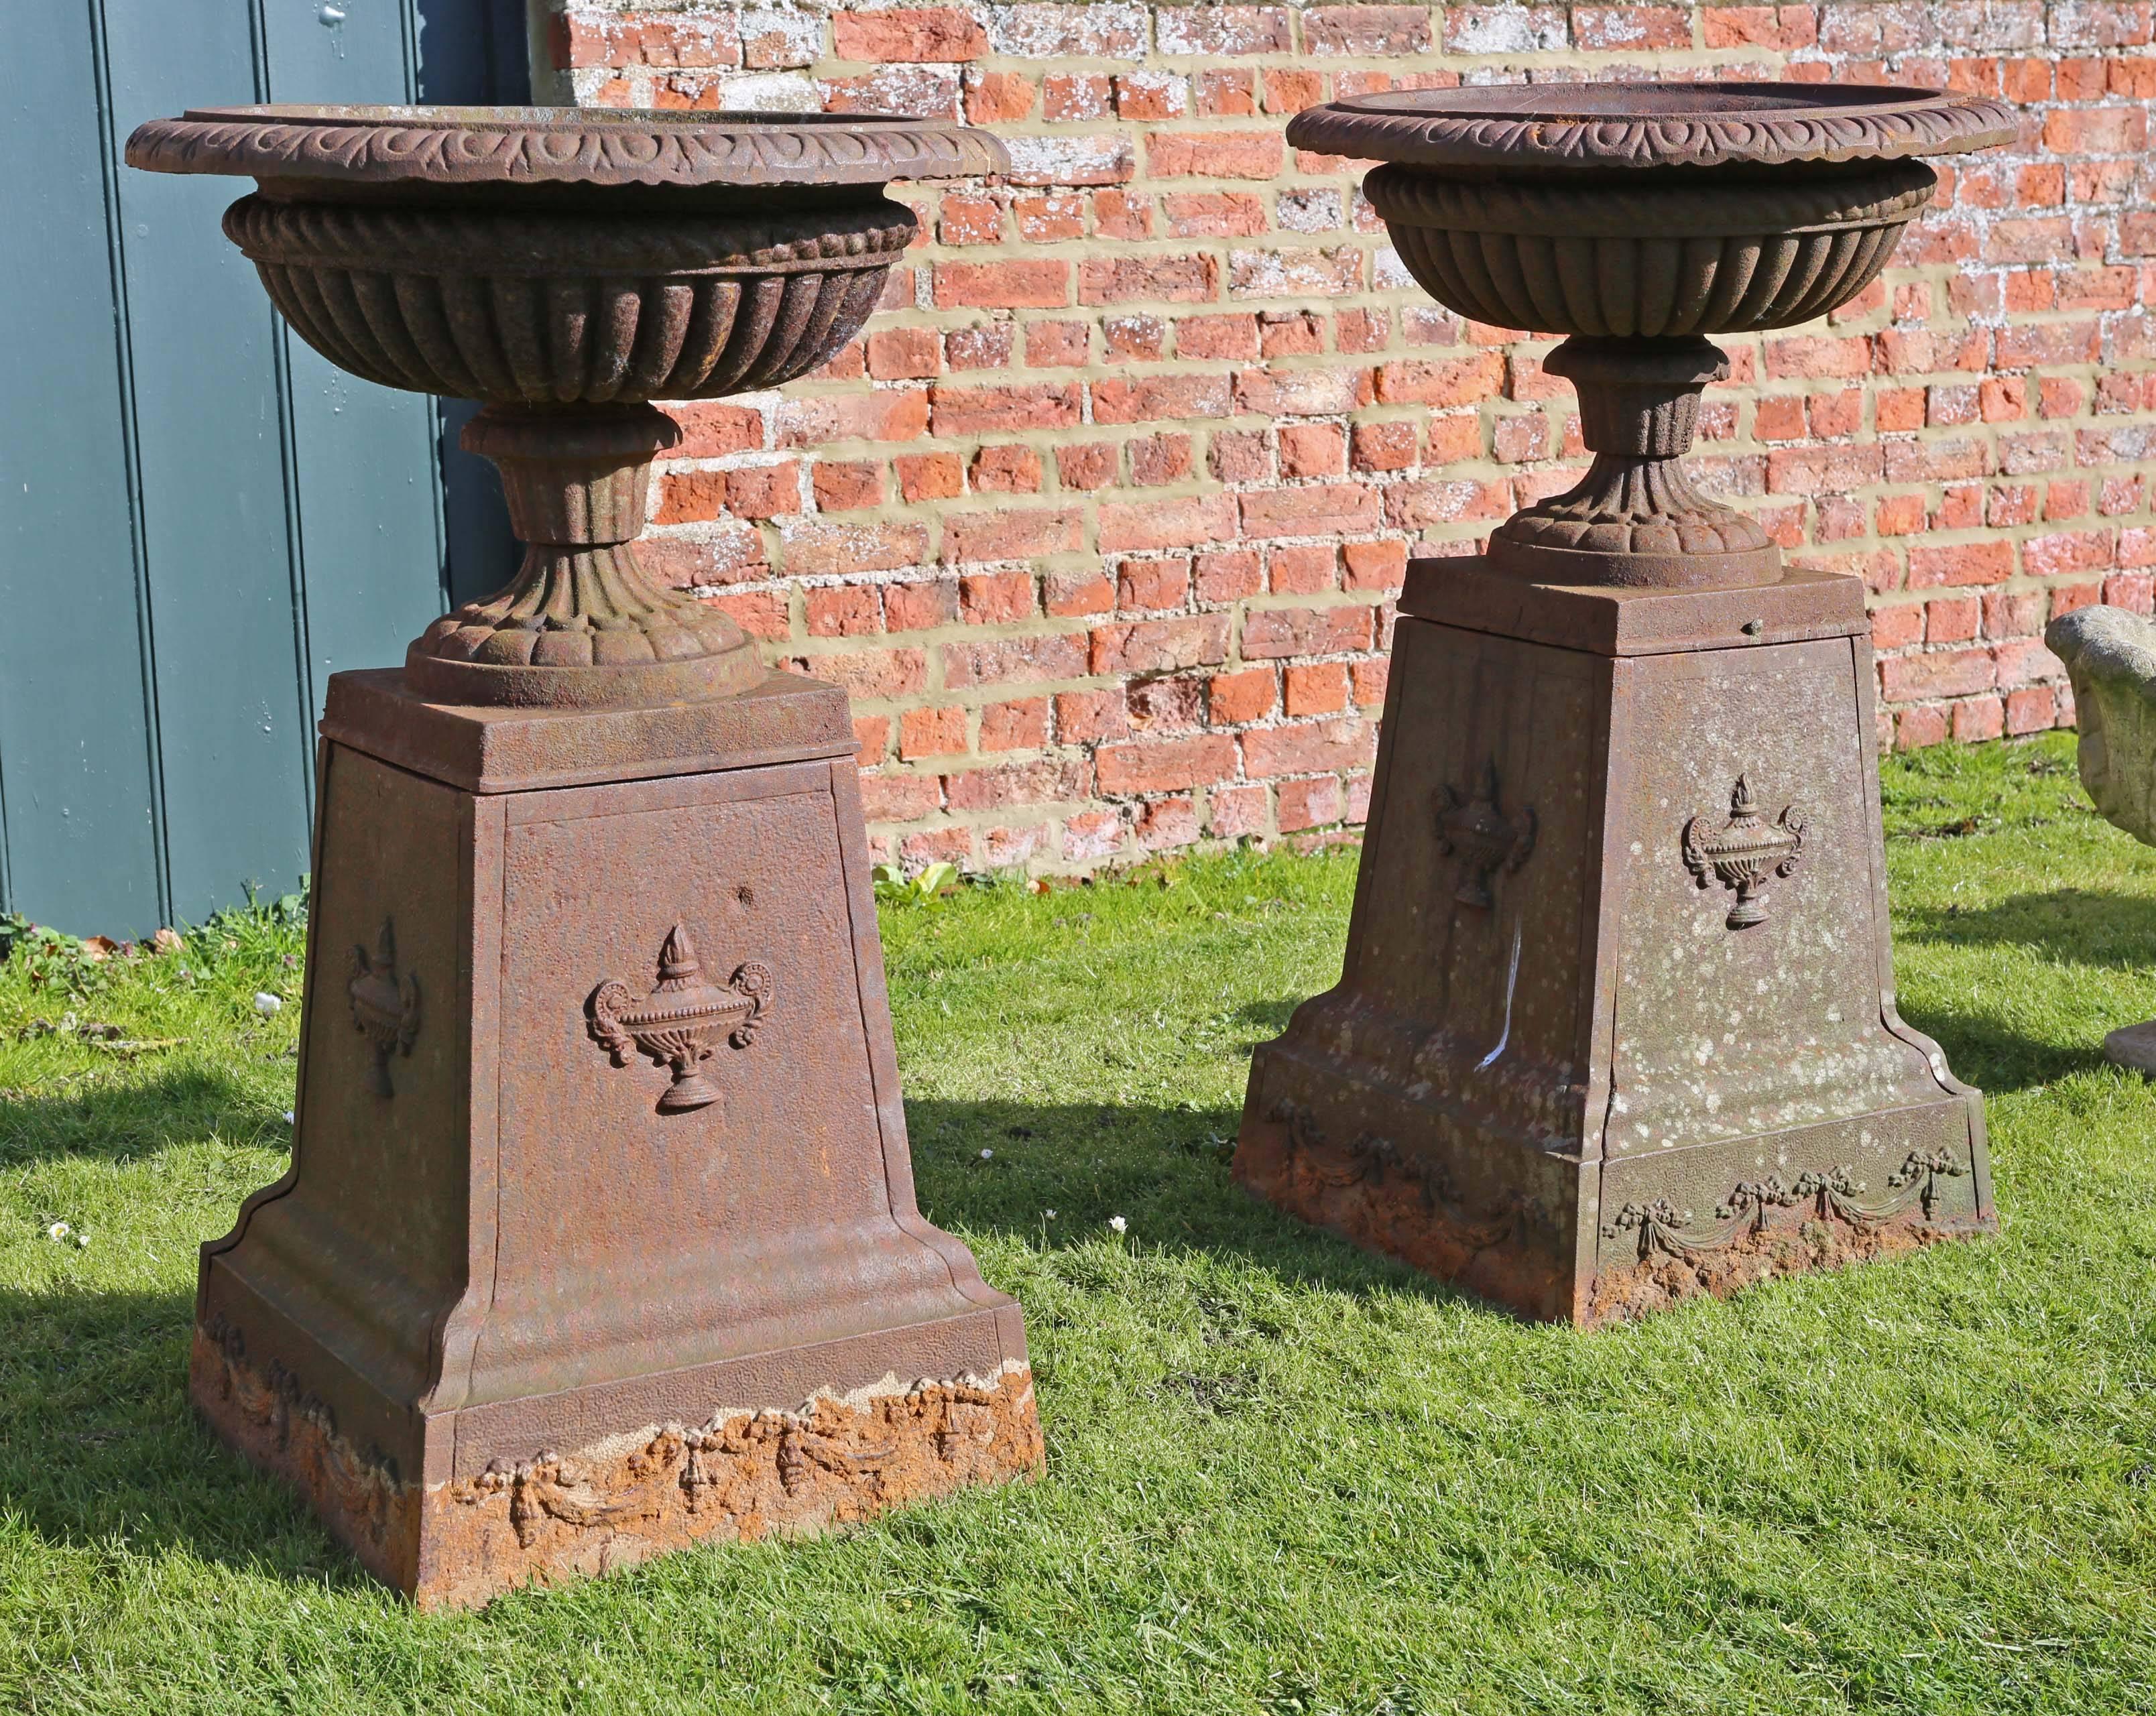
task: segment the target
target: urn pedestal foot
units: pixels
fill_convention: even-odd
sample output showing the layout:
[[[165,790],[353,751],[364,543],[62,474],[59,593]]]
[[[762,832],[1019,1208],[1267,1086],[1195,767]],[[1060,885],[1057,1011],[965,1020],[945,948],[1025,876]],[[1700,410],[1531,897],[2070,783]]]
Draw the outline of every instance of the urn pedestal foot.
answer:
[[[516,1585],[603,1570],[696,1541],[817,1529],[1038,1467],[1042,1455],[1019,1306],[983,1284],[966,1247],[921,1218],[915,1204],[843,693],[778,674],[732,697],[654,708],[593,710],[440,706],[414,697],[394,672],[336,675],[324,724],[313,900],[293,1166],[203,1253],[190,1386],[195,1406],[226,1442],[293,1484],[368,1570],[425,1605],[476,1603]]]
[[[1584,588],[1529,584],[1470,558],[1414,562],[1400,606],[1366,842],[1341,983],[1299,1007],[1282,1037],[1257,1050],[1235,1162],[1237,1178],[1280,1207],[1533,1317],[1594,1325],[1789,1272],[1879,1256],[1995,1227],[1981,1099],[1895,1011],[1877,789],[1869,627],[1857,580],[1799,572],[1749,590]]]

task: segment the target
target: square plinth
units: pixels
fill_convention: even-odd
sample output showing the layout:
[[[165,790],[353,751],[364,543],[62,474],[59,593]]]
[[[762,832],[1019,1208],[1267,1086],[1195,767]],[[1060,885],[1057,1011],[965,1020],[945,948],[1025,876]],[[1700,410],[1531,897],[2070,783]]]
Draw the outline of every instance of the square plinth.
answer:
[[[425,1603],[477,1601],[517,1583],[602,1570],[700,1539],[811,1529],[1038,1466],[1041,1452],[1019,1307],[982,1283],[967,1248],[920,1217],[914,1198],[844,695],[790,674],[723,703],[593,715],[447,709],[408,698],[393,673],[336,676],[326,718],[293,1166],[203,1253],[191,1392],[200,1411],[243,1453],[291,1481],[371,1571]]]
[[[1994,1227],[1981,1100],[1895,1010],[1878,797],[1869,627],[1857,580],[1804,573],[1748,592],[1635,592],[1532,586],[1467,558],[1414,563],[1400,606],[1366,839],[1341,983],[1298,1008],[1283,1037],[1256,1051],[1235,1165],[1238,1178],[1281,1207],[1533,1316],[1591,1324],[1787,1272],[1883,1254]]]

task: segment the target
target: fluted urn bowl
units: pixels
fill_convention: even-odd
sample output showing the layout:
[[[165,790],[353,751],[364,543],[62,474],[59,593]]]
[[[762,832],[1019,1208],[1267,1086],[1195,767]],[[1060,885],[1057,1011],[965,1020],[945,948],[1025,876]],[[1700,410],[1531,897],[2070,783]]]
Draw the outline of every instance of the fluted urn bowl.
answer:
[[[224,232],[254,262],[273,301],[300,336],[339,367],[381,385],[485,402],[464,441],[498,464],[526,561],[509,587],[440,619],[408,652],[407,682],[422,695],[444,702],[601,706],[727,694],[759,677],[753,646],[735,622],[644,574],[630,545],[644,527],[651,461],[680,432],[649,401],[708,398],[780,384],[823,366],[862,328],[918,223],[881,192],[893,179],[963,177],[1005,170],[1008,159],[989,134],[939,121],[848,115],[482,108],[258,106],[203,110],[141,125],[128,141],[127,161],[146,170],[251,176],[259,187],[226,212]]]
[[[1728,373],[1726,358],[1705,336],[1788,326],[1828,314],[1876,279],[1907,223],[1931,201],[1938,177],[1914,156],[1982,148],[2012,139],[2015,123],[2002,103],[1909,89],[1800,85],[1652,82],[1495,87],[1388,93],[1306,110],[1289,125],[1296,146],[1381,161],[1363,187],[1414,278],[1442,304],[1479,321],[1570,336],[1546,363],[1579,388],[1584,438],[1596,460],[1579,487],[1512,518],[1491,537],[1491,564],[1532,580],[1562,583],[1743,587],[1780,577],[1780,552],[1753,520],[1697,494],[1680,462],[1695,433],[1699,390]]]

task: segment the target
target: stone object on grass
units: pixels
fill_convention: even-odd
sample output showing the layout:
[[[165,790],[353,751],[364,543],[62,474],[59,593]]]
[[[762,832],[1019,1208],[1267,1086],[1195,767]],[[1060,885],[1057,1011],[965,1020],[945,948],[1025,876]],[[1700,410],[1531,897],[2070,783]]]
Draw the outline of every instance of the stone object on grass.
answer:
[[[2079,774],[2098,812],[2112,823],[2145,844],[2156,845],[2156,621],[2113,606],[2089,606],[2056,617],[2046,627],[2046,645],[2066,665],[2074,692]],[[2112,1030],[2105,1037],[2105,1056],[2118,1064],[2156,1075],[2156,1020]]]

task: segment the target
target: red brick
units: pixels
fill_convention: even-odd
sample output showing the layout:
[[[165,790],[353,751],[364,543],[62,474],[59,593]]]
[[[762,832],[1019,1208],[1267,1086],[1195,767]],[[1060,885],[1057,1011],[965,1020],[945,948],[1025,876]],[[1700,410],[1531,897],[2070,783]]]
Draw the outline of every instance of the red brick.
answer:
[[[1091,797],[1092,770],[1083,758],[1042,758],[1024,762],[950,773],[943,778],[947,806],[954,812],[988,810],[1015,806],[1081,801]]]
[[[1050,617],[1068,617],[1111,612],[1114,606],[1114,591],[1106,579],[1097,572],[1081,573],[1050,571],[1043,579],[1043,600],[1045,610]]]
[[[838,59],[872,62],[948,63],[979,59],[989,52],[987,34],[970,13],[957,7],[860,12],[838,11],[832,15],[834,49]]]
[[[1242,535],[1247,538],[1360,532],[1374,529],[1379,519],[1379,498],[1373,488],[1363,484],[1338,483],[1250,493],[1239,497]]]
[[[954,579],[944,577],[922,581],[891,584],[886,587],[885,598],[887,627],[894,633],[924,630],[956,622],[958,611],[957,587]]]
[[[1259,351],[1257,319],[1248,314],[1188,316],[1178,318],[1174,324],[1176,355],[1187,359],[1239,360],[1257,357]]]
[[[1090,306],[1142,301],[1188,303],[1212,301],[1219,297],[1219,264],[1209,254],[1148,255],[1089,259],[1080,264],[1079,302]]]
[[[676,404],[666,409],[682,430],[682,441],[668,456],[685,460],[721,457],[736,453],[762,449],[766,437],[763,413],[752,408],[716,402]]]
[[[1187,434],[1164,434],[1136,439],[1128,443],[1130,483],[1136,487],[1160,487],[1178,483],[1191,474],[1194,468],[1193,439]]]
[[[1211,437],[1207,466],[1217,480],[1229,484],[1247,484],[1269,481],[1274,473],[1271,455],[1265,435],[1254,432],[1217,432]]]
[[[1111,82],[1106,75],[1099,74],[1055,73],[1044,79],[1041,93],[1044,120],[1065,122],[1102,119],[1108,115],[1111,108]]]
[[[869,374],[880,380],[923,378],[934,376],[941,370],[941,337],[936,329],[902,327],[875,330],[867,336],[866,361]]]
[[[1107,690],[1061,693],[1054,699],[1057,735],[1065,743],[1082,743],[1125,736],[1129,733],[1125,694],[1121,687]]]
[[[1388,687],[1389,663],[1387,658],[1378,657],[1355,662],[1350,664],[1353,701],[1360,707],[1383,706]]]
[[[1188,602],[1191,580],[1190,562],[1187,557],[1173,557],[1126,560],[1118,566],[1117,610],[1122,612],[1163,612],[1181,609]]]
[[[1348,668],[1342,663],[1287,666],[1283,674],[1283,710],[1290,718],[1339,713],[1348,709],[1349,684]]]
[[[932,499],[953,498],[963,491],[963,467],[955,453],[937,453],[927,454],[901,456],[894,462],[902,497],[909,504]]]
[[[2057,716],[2056,694],[2050,686],[2027,686],[2010,691],[2005,702],[2005,726],[2007,732],[2017,735],[2050,730],[2056,723]]]
[[[1309,596],[1324,593],[1335,587],[1337,554],[1332,544],[1294,545],[1272,548],[1267,557],[1269,588],[1274,594]]]
[[[1270,180],[1280,176],[1285,162],[1285,144],[1278,131],[1153,131],[1146,141],[1148,172],[1154,177],[1195,177]]]
[[[1499,396],[1505,376],[1505,361],[1501,353],[1487,352],[1450,361],[1401,361],[1381,365],[1376,377],[1377,400],[1386,404],[1415,403],[1442,407],[1468,405]]]
[[[1009,366],[1014,346],[1014,325],[1004,320],[947,330],[943,338],[944,360],[948,369],[958,372]]]
[[[1395,590],[1403,585],[1408,556],[1407,545],[1396,540],[1371,541],[1343,544],[1342,555],[1346,573],[1343,587],[1353,591]]]
[[[937,236],[944,244],[956,246],[994,243],[1003,235],[1004,205],[993,197],[947,192],[942,199],[937,210]],[[946,264],[936,270],[939,274],[947,271],[951,265]],[[942,285],[938,285],[938,301],[942,303]]]
[[[928,429],[928,398],[923,389],[879,389],[865,394],[783,399],[777,408],[776,439],[780,448],[824,449],[832,443],[852,439],[903,442],[921,438]]]
[[[819,510],[827,511],[857,510],[877,505],[884,499],[882,465],[865,463],[819,461],[812,470],[812,489]]]
[[[1116,446],[1108,443],[1089,443],[1057,447],[1055,450],[1059,483],[1065,489],[1088,492],[1111,485],[1115,480],[1117,457]]]
[[[1004,387],[961,387],[944,382],[930,389],[932,417],[937,435],[968,435],[1067,427],[1079,422],[1082,407],[1082,391],[1079,384],[1041,383]]]
[[[1098,627],[1091,634],[1091,671],[1096,675],[1168,673],[1224,660],[1228,649],[1229,618],[1226,613],[1206,613],[1167,619],[1141,621]]]
[[[942,650],[945,686],[956,690],[1014,679],[1055,680],[1081,678],[1086,674],[1084,633],[1068,632],[1034,636],[993,638],[943,644]]]
[[[1368,766],[1375,752],[1375,730],[1368,724],[1352,717],[1304,725],[1247,730],[1240,737],[1245,773],[1254,779],[1290,774],[1339,771]]]
[[[1089,361],[1091,346],[1089,325],[1078,321],[1037,321],[1028,324],[1025,330],[1025,356],[1028,366],[1036,368],[1082,366]]]
[[[982,264],[937,263],[932,270],[934,300],[938,308],[1059,308],[1069,303],[1070,267],[1067,262],[1034,259]]]
[[[1228,603],[1256,594],[1263,587],[1260,558],[1254,551],[1240,550],[1195,556],[1193,561],[1194,593],[1198,602],[1211,603]]]
[[[1685,49],[1691,47],[1691,13],[1686,8],[1669,6],[1573,7],[1573,26],[1575,46],[1586,52]]]
[[[1980,541],[1938,546],[1915,545],[1909,550],[1909,581],[1912,588],[1999,583],[2013,574],[2014,551],[2012,542],[1996,538]]]
[[[1220,495],[1156,499],[1138,503],[1103,503],[1099,509],[1097,547],[1104,552],[1184,547],[1231,540],[1237,535],[1235,504],[1232,497]]]
[[[1208,735],[1186,738],[1147,740],[1102,745],[1095,756],[1098,784],[1103,793],[1132,794],[1188,789],[1230,778],[1235,766],[1235,743],[1225,735]]]
[[[1209,192],[1168,194],[1162,198],[1161,207],[1171,234],[1177,237],[1244,237],[1259,235],[1269,229],[1266,206],[1261,198],[1250,193]]]
[[[1016,73],[984,72],[968,67],[964,80],[966,119],[975,126],[1023,120],[1029,116],[1037,88],[1031,79]]]
[[[1426,52],[1431,46],[1430,8],[1423,6],[1329,5],[1306,7],[1301,13],[1305,49],[1314,56],[1392,57]]]
[[[926,684],[926,658],[921,650],[883,648],[857,653],[820,654],[795,659],[798,669],[819,679],[838,684],[855,698],[881,699],[908,696],[920,692]]]
[[[862,772],[860,781],[865,819],[871,822],[908,822],[934,813],[942,808],[941,781],[937,776],[896,775],[871,771]]]
[[[1214,675],[1208,683],[1209,719],[1216,725],[1236,725],[1261,719],[1271,713],[1276,701],[1276,675],[1269,668],[1255,668]]]
[[[1230,385],[1226,376],[1214,374],[1144,376],[1132,380],[1105,379],[1091,382],[1092,421],[1103,424],[1134,424],[1173,419],[1219,417],[1229,415],[1231,407]]]
[[[1002,510],[988,512],[952,515],[945,519],[943,558],[952,563],[1020,560],[1080,550],[1083,546],[1081,514],[1076,510]]]
[[[983,446],[975,455],[969,474],[970,486],[978,493],[1035,493],[1041,486],[1042,468],[1039,454],[1033,448],[1018,444]]]
[[[899,750],[901,758],[911,761],[927,756],[963,754],[967,750],[967,711],[960,706],[908,709],[901,715]]]
[[[1370,648],[1373,609],[1360,604],[1342,604],[1327,607],[1250,610],[1245,617],[1241,651],[1246,660],[1346,653]]]
[[[1337,822],[1342,816],[1342,797],[1338,778],[1328,775],[1314,778],[1283,781],[1278,788],[1277,820],[1281,832],[1287,832]]]
[[[1994,688],[1998,672],[1992,652],[1980,648],[1886,657],[1879,662],[1883,691],[1889,703],[1965,695]]]
[[[1013,622],[1033,617],[1038,607],[1034,576],[1029,572],[1013,572],[989,575],[969,575],[960,579],[960,606],[962,618],[968,624],[998,624]]]
[[[813,638],[871,634],[881,630],[876,589],[870,585],[808,589],[805,593],[808,634]]]
[[[1156,13],[1158,51],[1164,54],[1222,57],[1291,53],[1293,47],[1290,11],[1284,8],[1240,5],[1161,8]]]

